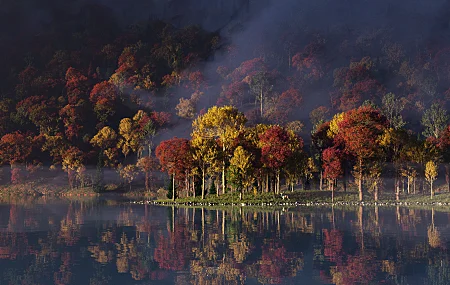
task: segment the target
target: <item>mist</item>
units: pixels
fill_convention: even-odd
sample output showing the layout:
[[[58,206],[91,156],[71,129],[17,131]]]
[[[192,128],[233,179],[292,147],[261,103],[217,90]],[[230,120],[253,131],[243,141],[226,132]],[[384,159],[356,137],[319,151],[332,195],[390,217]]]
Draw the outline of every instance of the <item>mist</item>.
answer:
[[[300,52],[310,43],[316,41],[324,42],[320,61],[326,69],[325,76],[320,84],[309,86],[300,91],[303,99],[300,109],[289,119],[303,121],[309,130],[309,112],[320,105],[330,106],[330,88],[333,84],[333,69],[349,66],[349,62],[368,56],[377,64],[387,56],[383,48],[386,44],[398,43],[404,51],[404,60],[411,60],[433,48],[437,49],[449,43],[449,1],[442,0],[426,1],[389,0],[371,1],[349,0],[336,1],[326,0],[309,1],[285,0],[274,1],[236,0],[231,1],[219,0],[161,1],[90,0],[74,0],[70,2],[21,0],[4,2],[0,11],[0,20],[5,28],[0,34],[0,49],[4,62],[25,61],[24,54],[19,54],[15,47],[25,45],[29,39],[59,30],[63,31],[76,19],[86,19],[86,24],[99,25],[97,32],[114,34],[114,29],[123,28],[151,20],[161,20],[169,22],[179,28],[189,25],[197,25],[208,31],[217,32],[221,35],[223,47],[204,62],[190,68],[202,71],[209,85],[207,92],[197,104],[197,112],[216,104],[222,89],[222,80],[217,73],[218,66],[226,66],[232,69],[238,67],[243,61],[259,57],[264,58],[271,68],[280,72],[286,72],[289,66],[286,49],[292,49],[292,53]],[[189,137],[191,120],[175,119],[173,131],[161,135],[161,140],[174,136]],[[187,98],[191,95],[180,87],[170,99],[169,106],[175,106],[180,98]],[[395,90],[399,80],[392,76],[382,79],[388,91]],[[234,47],[233,55],[227,51],[227,47]],[[241,111],[247,111],[248,107],[243,106]],[[279,86],[280,91],[288,86]],[[158,98],[153,98],[158,105]],[[6,75],[8,70],[2,70]]]

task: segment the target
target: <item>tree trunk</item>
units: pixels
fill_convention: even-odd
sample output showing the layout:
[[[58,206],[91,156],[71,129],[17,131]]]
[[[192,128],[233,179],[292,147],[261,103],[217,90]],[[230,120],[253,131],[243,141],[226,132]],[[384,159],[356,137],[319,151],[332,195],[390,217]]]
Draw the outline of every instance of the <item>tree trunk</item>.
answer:
[[[150,172],[146,171],[145,176],[145,186],[147,191],[150,191],[149,180],[149,173]]]
[[[216,189],[216,197],[219,197],[219,187],[218,182],[217,184],[215,179],[213,183],[215,183]]]
[[[173,186],[172,184],[173,189],[172,187],[173,194],[172,192],[173,195],[172,196],[172,201],[175,201],[175,195],[176,197],[175,188],[175,174],[173,174],[172,180]]]
[[[360,159],[359,162],[359,175],[358,182],[359,198],[360,202],[364,201],[363,200],[363,195],[362,182],[363,176],[362,163],[362,159]]]
[[[333,182],[330,181],[328,182],[331,182],[331,189],[332,199],[332,203],[334,203],[334,180]]]
[[[417,179],[413,178],[413,190],[414,196],[416,193],[416,180]]]
[[[277,193],[275,194],[280,194],[280,171],[278,171],[277,174],[277,180],[276,191]]]
[[[261,87],[260,96],[260,105],[261,119],[263,116],[263,91]]]
[[[225,158],[223,159],[222,172],[222,194],[225,194],[225,189],[226,185],[225,178]],[[225,156],[225,145],[223,142],[223,152]],[[217,193],[219,193],[218,189],[217,188]]]
[[[377,201],[378,201],[378,194],[379,196],[378,189],[378,185],[375,185],[374,190],[374,200]]]
[[[204,199],[205,193],[205,170],[203,167],[202,172],[202,200]]]
[[[266,173],[266,177],[265,188],[266,188],[265,192],[268,193],[269,193],[270,190],[269,187],[270,189],[269,184],[269,173]]]
[[[450,165],[446,164],[448,165],[445,165],[445,173],[447,185],[447,191],[450,192]]]
[[[395,189],[396,197],[396,201],[397,201],[401,200],[399,198],[400,191],[399,180],[397,176],[395,183]]]
[[[411,184],[410,186],[411,182],[411,178],[409,175],[407,178],[407,193],[410,194],[411,186],[410,188]]]
[[[323,172],[321,169],[320,174],[319,189],[321,192],[323,189]]]
[[[185,180],[185,187],[186,197],[189,197],[190,187],[190,180],[187,174],[187,172],[185,172],[186,177]]]
[[[430,181],[430,186],[431,194],[431,198],[432,200],[434,196],[433,181]]]
[[[344,172],[343,175],[343,191],[344,193],[347,192],[347,167],[346,163],[344,163],[343,172]]]

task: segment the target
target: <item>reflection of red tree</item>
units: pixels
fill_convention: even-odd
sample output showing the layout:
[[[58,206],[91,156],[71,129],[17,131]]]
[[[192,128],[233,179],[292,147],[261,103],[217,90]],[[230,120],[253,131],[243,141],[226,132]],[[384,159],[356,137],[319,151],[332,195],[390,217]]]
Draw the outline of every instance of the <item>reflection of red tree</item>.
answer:
[[[23,230],[24,220],[24,209],[16,205],[11,205],[10,207],[9,216],[8,231],[19,231]]]
[[[347,255],[347,262],[336,266],[334,276],[332,281],[338,285],[363,284],[367,284],[371,282],[375,277],[375,272],[377,267],[373,259],[375,258],[369,254],[363,254],[359,255]]]
[[[150,272],[150,276],[149,276],[151,280],[162,280],[166,278],[167,278],[167,271],[161,270],[157,270]]]
[[[268,279],[264,280],[271,284],[278,284],[282,282],[282,278],[289,275],[289,266],[288,264],[292,258],[291,254],[287,253],[287,252],[284,246],[275,242],[271,242],[263,247],[262,252],[261,260],[259,264],[260,266],[260,275]]]
[[[61,256],[61,261],[62,263],[59,269],[59,271],[54,273],[54,280],[55,284],[60,285],[69,284],[70,282],[71,277],[72,273],[70,270],[71,260],[71,256],[70,252],[63,252]]]
[[[16,259],[17,255],[17,253],[12,250],[13,249],[8,246],[4,246],[0,247],[0,259],[8,259],[12,260]]]
[[[169,236],[159,235],[158,239],[157,246],[154,253],[154,259],[158,262],[161,269],[175,270],[181,270],[185,268],[187,263],[187,259],[189,259],[189,254],[191,251],[191,247],[189,241],[189,233],[186,229],[182,224],[176,224],[174,232],[169,232]]]
[[[338,262],[341,256],[342,256],[343,238],[343,234],[341,231],[337,230],[331,230],[325,229],[324,231],[323,229],[324,237],[324,253],[325,257],[328,257],[331,262]]]
[[[0,259],[8,259],[13,260],[19,257],[24,256],[31,253],[31,252],[27,236],[25,233],[4,232],[0,232]]]

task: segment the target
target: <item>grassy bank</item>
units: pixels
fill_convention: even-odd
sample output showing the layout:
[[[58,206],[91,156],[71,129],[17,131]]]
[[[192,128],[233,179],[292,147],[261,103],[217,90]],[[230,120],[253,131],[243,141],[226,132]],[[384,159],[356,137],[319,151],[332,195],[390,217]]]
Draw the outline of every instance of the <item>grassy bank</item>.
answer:
[[[106,185],[105,190],[99,194],[95,192],[92,187],[82,187],[70,188],[64,185],[57,185],[45,183],[27,182],[28,183],[16,184],[9,184],[0,186],[0,198],[39,197],[43,196],[52,197],[82,197],[113,196],[119,196],[131,198],[149,199],[153,199],[156,197],[143,188],[134,188],[133,191],[129,191],[127,187],[123,187],[119,185],[112,184]]]
[[[276,195],[272,193],[265,193],[256,195],[250,194],[244,194],[241,200],[238,193],[229,193],[219,196],[209,195],[202,200],[201,197],[180,198],[173,201],[170,199],[160,199],[152,201],[147,201],[147,203],[162,205],[177,205],[200,206],[234,205],[257,206],[303,206],[360,205],[377,205],[394,206],[398,205],[402,206],[427,205],[450,206],[450,193],[439,193],[432,199],[427,195],[418,194],[414,195],[405,195],[401,196],[400,200],[396,202],[394,194],[383,194],[378,201],[373,200],[373,196],[365,195],[364,202],[360,203],[358,193],[354,191],[346,192],[339,192],[335,193],[334,202],[332,200],[330,191],[308,190],[310,191],[297,191]]]

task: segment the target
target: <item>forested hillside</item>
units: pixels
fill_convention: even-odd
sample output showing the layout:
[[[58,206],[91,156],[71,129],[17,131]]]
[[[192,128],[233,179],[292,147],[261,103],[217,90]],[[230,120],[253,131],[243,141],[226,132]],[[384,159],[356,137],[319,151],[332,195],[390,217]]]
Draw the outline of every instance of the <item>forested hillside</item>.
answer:
[[[188,19],[193,5],[172,3],[147,14],[130,7],[128,13],[118,13],[119,4],[77,2],[76,10],[50,3],[33,16],[20,5],[8,2],[0,13],[18,25],[2,32],[0,77],[0,162],[9,168],[3,172],[2,183],[19,183],[31,179],[37,170],[65,170],[71,187],[102,183],[101,174],[87,176],[86,169],[93,167],[117,170],[119,176],[131,186],[141,172],[149,189],[153,171],[166,170],[185,195],[206,194],[207,184],[221,193],[225,192],[227,181],[231,191],[280,192],[281,183],[293,189],[300,181],[305,188],[314,180],[326,179],[331,189],[341,179],[345,189],[348,177],[353,177],[362,197],[363,189],[370,189],[377,197],[379,188],[386,188],[383,177],[395,178],[397,196],[404,181],[409,193],[416,189],[416,180],[432,183],[439,174],[439,163],[449,162],[450,132],[447,113],[450,97],[450,51],[447,1],[433,1],[426,5],[419,1],[379,1],[373,4],[362,1],[286,1],[272,2],[235,1],[233,5],[203,3],[202,11],[227,11],[215,26],[183,25],[187,23],[203,23]],[[176,7],[184,15],[159,19],[156,12]]]

